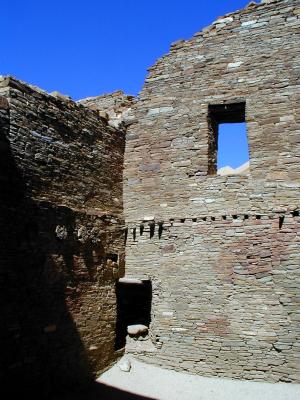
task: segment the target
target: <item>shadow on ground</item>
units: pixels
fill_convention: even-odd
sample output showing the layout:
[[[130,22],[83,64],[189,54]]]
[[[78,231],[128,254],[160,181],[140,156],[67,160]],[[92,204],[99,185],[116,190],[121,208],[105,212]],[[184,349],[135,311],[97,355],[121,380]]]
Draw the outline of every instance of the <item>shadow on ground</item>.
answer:
[[[143,396],[127,392],[104,384],[95,382],[85,389],[80,391],[66,393],[66,394],[57,395],[50,398],[49,400],[156,400],[153,398],[145,397]]]

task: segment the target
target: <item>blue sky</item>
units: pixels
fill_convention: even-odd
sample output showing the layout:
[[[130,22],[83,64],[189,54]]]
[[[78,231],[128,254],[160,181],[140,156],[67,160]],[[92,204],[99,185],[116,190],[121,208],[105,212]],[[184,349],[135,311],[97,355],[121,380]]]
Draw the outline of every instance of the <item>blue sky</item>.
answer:
[[[0,32],[1,36],[0,74],[11,74],[18,78],[39,86],[48,91],[56,90],[69,95],[75,100],[120,89],[130,94],[137,94],[141,89],[148,67],[152,65],[158,57],[168,52],[171,43],[181,38],[186,39],[212,22],[219,16],[244,7],[250,0],[155,0],[148,1],[140,0],[50,0],[8,0],[1,3],[1,17]]]
[[[218,146],[218,150],[217,165],[218,169],[225,166],[230,166],[236,168],[240,166],[249,160],[249,153],[247,137],[246,128],[246,123],[230,123],[226,124],[219,124]]]
[[[187,39],[220,16],[245,7],[251,0],[153,0],[149,1],[139,0],[19,0],[6,0],[1,3],[1,13],[0,34],[1,40],[0,63],[0,74],[5,75],[9,74],[42,88],[50,92],[56,90],[71,96],[74,100],[110,92],[121,89],[126,93],[135,95],[141,90],[148,68],[161,56],[169,51],[171,43],[180,39]],[[245,135],[238,138],[240,128],[227,126],[228,140],[220,135],[218,166],[228,165],[237,166],[246,161],[242,148]],[[229,144],[230,134],[235,150]]]

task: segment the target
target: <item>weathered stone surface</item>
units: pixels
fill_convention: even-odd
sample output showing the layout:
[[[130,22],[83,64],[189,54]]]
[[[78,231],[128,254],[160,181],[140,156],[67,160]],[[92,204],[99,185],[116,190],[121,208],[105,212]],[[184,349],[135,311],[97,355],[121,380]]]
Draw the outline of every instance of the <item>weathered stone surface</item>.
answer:
[[[0,109],[7,109],[9,108],[9,104],[7,98],[2,96],[0,96]]]
[[[119,282],[125,284],[143,284],[143,280],[134,278],[130,278],[124,277],[119,279]]]
[[[0,180],[1,184],[0,211],[0,278],[2,300],[0,307],[1,321],[1,363],[0,372],[1,382],[10,385],[10,392],[17,381],[24,392],[30,389],[40,390],[40,396],[58,388],[82,384],[91,379],[115,360],[115,331],[117,308],[115,292],[115,282],[124,272],[124,236],[122,210],[122,169],[125,134],[109,126],[99,118],[98,113],[60,96],[54,97],[12,78],[0,79],[0,97],[7,99],[8,107],[0,108]],[[109,266],[111,254],[116,256]]]
[[[130,325],[127,327],[127,331],[129,335],[134,336],[147,334],[148,332],[148,327],[144,325],[140,324],[136,324],[134,325]]]
[[[126,372],[130,372],[131,368],[131,364],[130,360],[125,360],[127,359],[123,360],[118,364],[118,365],[121,371]]]
[[[300,63],[299,48],[299,0],[272,1],[268,0],[223,17],[189,40],[174,43],[169,52],[152,67],[137,101],[132,107],[133,123],[127,130],[128,141],[126,145],[124,181],[124,205],[128,234],[126,249],[126,275],[135,277],[143,274],[151,276],[153,290],[152,303],[152,321],[148,332],[157,350],[150,353],[132,346],[128,349],[145,360],[171,368],[205,375],[226,376],[232,378],[299,382],[300,360],[298,342],[300,333],[299,316],[296,310],[299,305],[300,223],[299,208],[300,171],[299,154]],[[216,149],[210,113],[228,109],[239,111],[244,104],[251,164],[246,174],[218,176],[214,168]],[[146,215],[151,215],[152,225],[145,224],[140,230]]]
[[[124,128],[133,121],[133,117],[131,114],[131,108],[134,103],[134,96],[126,95],[121,91],[117,91],[111,94],[107,94],[100,96],[92,97],[84,99],[78,101],[78,103],[83,105],[91,109],[98,110],[101,117],[105,117],[110,125],[116,128]]]
[[[251,3],[243,10],[223,16],[189,40],[180,40],[171,45],[171,51],[154,65],[137,100],[120,92],[74,102],[69,97],[56,93],[49,95],[42,90],[9,77],[0,77],[0,271],[1,293],[5,301],[0,304],[2,345],[0,378],[12,388],[17,381],[21,387],[43,387],[48,393],[52,388],[84,383],[109,365],[120,352],[115,352],[117,311],[128,310],[127,318],[118,318],[125,339],[128,324],[150,322],[150,302],[152,297],[152,319],[149,331],[137,337],[127,336],[127,349],[152,363],[199,374],[245,379],[298,382],[300,373],[299,340],[300,331],[299,302],[300,227],[299,206],[300,172],[299,110],[300,106],[299,0],[266,0],[259,4]],[[216,172],[217,142],[216,125],[233,120],[246,123],[250,152],[250,165],[245,174],[218,176]],[[118,280],[125,288],[134,287],[143,294],[134,312],[117,306],[116,281],[124,275],[124,239],[126,239],[126,278]],[[123,193],[122,182],[125,133],[127,138],[124,181],[126,229],[123,225]],[[137,293],[131,292],[131,304],[133,309]]]

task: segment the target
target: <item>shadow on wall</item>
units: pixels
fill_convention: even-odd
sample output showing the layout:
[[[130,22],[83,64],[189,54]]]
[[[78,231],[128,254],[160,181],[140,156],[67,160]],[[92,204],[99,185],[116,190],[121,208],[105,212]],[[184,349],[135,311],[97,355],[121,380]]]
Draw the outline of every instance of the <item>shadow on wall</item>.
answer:
[[[73,255],[82,252],[86,265],[91,275],[93,267],[89,260],[90,248],[82,248],[71,238],[63,243],[53,235],[56,225],[63,225],[71,230],[75,223],[73,214],[70,209],[45,203],[35,203],[26,196],[26,186],[13,157],[7,137],[9,127],[7,118],[0,113],[0,119],[0,289],[1,293],[0,310],[0,338],[1,344],[0,373],[1,393],[7,389],[11,397],[15,391],[23,396],[27,393],[38,393],[40,398],[47,398],[49,393],[62,389],[76,388],[93,380],[92,367],[88,360],[81,340],[69,310],[69,302],[71,297],[72,306],[80,306],[80,294],[66,298],[66,285],[72,279],[75,287],[78,282],[73,274]],[[64,262],[58,263],[49,256],[55,254]],[[80,277],[80,282],[90,279]]]

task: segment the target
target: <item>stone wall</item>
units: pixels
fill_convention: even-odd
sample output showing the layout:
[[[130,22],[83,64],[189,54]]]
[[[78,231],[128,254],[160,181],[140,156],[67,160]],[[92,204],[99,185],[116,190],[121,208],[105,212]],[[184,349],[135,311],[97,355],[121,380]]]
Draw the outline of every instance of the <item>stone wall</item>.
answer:
[[[130,112],[131,108],[134,103],[134,97],[126,94],[122,91],[117,91],[112,93],[86,98],[78,101],[78,103],[86,106],[94,110],[97,110],[102,118],[106,119],[111,126],[118,128],[126,127],[127,124],[130,120]]]
[[[34,389],[43,390],[47,393],[58,388],[75,387],[91,379],[115,359],[115,331],[117,311],[115,289],[115,282],[124,272],[124,253],[122,189],[122,172],[125,134],[109,126],[99,118],[98,113],[72,101],[53,96],[11,78],[2,78],[0,82],[0,142],[1,160],[0,239],[1,291],[2,295],[1,310],[1,382],[14,388],[21,387],[23,392]]]
[[[135,353],[144,360],[179,370],[211,376],[224,376],[233,378],[278,381],[299,381],[299,266],[300,258],[299,245],[300,219],[299,214],[285,215],[284,223],[280,229],[278,215],[257,216],[253,215],[223,216],[169,221],[164,223],[161,236],[157,225],[151,239],[150,228],[147,223],[141,236],[138,229],[134,240],[131,225],[127,243],[126,270],[128,275],[139,278],[151,278],[153,291],[151,337],[157,351]]]
[[[299,176],[299,84],[299,1],[282,1],[264,5],[253,5],[239,12],[226,15],[188,41],[181,41],[173,45],[169,54],[163,57],[151,68],[144,87],[133,110],[137,122],[132,125],[127,134],[125,165],[125,209],[127,221],[143,220],[145,216],[161,218],[212,213],[235,212],[282,210],[292,210],[298,206]],[[251,177],[232,177],[208,176],[209,146],[208,104],[232,103],[246,101],[246,118],[250,157]]]
[[[129,229],[126,251],[126,276],[131,277],[151,277],[153,290],[152,319],[150,332],[157,351],[142,356],[149,361],[195,373],[250,379],[299,381],[299,306],[299,262],[300,114],[300,58],[299,54],[300,0],[282,0],[258,4],[252,3],[245,9],[222,17],[188,41],[180,41],[172,45],[170,53],[163,57],[151,68],[144,87],[132,109],[135,118],[127,133],[124,181],[124,204],[126,221]],[[221,176],[215,175],[216,136],[210,111],[214,106],[228,113],[221,118],[233,119],[238,117],[227,112],[244,103],[250,154],[250,175]]]

